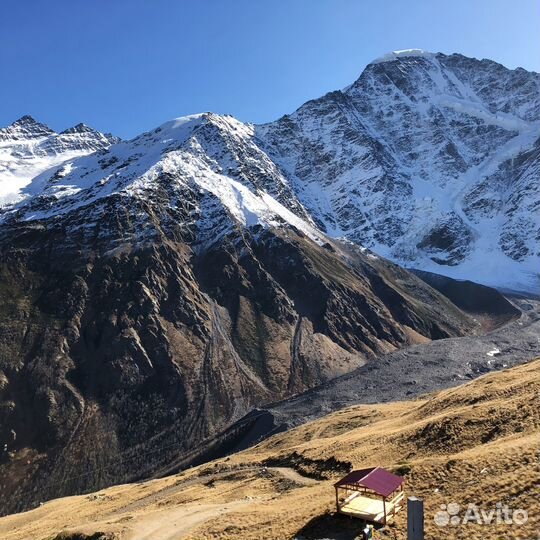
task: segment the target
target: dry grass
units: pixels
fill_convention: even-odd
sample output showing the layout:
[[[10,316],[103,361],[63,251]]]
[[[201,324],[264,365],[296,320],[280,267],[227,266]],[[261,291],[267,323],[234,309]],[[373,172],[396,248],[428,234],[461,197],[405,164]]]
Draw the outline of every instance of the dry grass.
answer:
[[[293,537],[343,539],[353,538],[360,528],[358,520],[333,516],[333,482],[339,475],[337,463],[351,461],[357,468],[376,465],[407,472],[407,492],[425,499],[426,538],[439,539],[466,538],[470,540],[509,538],[537,539],[540,477],[537,458],[540,424],[538,401],[540,389],[540,360],[520,367],[489,375],[465,385],[409,402],[351,407],[286,433],[277,435],[246,451],[165,479],[107,489],[97,494],[54,500],[33,511],[0,519],[0,538],[4,540],[51,539],[61,532],[112,533],[119,539],[188,540],[233,539],[237,540],[288,539]],[[451,502],[465,506],[471,502],[488,511],[498,503],[529,511],[529,521],[521,526],[471,524],[439,529],[432,518],[442,505]],[[405,538],[405,512],[401,512],[393,525],[377,533],[380,538]],[[325,478],[317,481],[300,476],[295,470]],[[278,466],[263,469],[262,462],[269,459]]]

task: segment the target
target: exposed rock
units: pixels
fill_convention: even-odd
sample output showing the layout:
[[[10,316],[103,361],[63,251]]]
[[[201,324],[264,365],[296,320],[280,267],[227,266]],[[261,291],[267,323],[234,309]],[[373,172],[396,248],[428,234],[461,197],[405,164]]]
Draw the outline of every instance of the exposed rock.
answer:
[[[169,226],[161,204],[146,206],[145,228],[154,230],[151,241],[135,244],[128,240],[131,221],[125,218],[140,210],[107,212],[108,221],[87,223],[77,235],[74,223],[89,215],[84,211],[53,222],[5,225],[0,232],[0,287],[3,292],[0,358],[2,377],[0,441],[13,454],[0,465],[3,490],[11,494],[3,501],[2,512],[19,510],[51,497],[80,492],[151,475],[182,458],[185,465],[198,456],[189,453],[259,404],[282,399],[357,368],[376,355],[412,343],[409,328],[429,339],[465,334],[479,325],[428,286],[405,270],[350,245],[335,242],[321,247],[294,229],[246,229],[226,236],[210,248],[199,252],[178,237],[182,231],[157,232]]]

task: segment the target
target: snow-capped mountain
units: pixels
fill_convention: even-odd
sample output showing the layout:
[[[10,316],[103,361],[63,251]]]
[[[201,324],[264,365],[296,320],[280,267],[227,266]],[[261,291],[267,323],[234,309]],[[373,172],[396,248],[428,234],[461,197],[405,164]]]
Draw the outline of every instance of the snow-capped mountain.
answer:
[[[483,317],[451,287],[456,303],[417,276],[373,253],[377,252],[407,265],[522,290],[534,290],[537,277],[539,187],[539,75],[521,70],[512,71],[492,62],[410,51],[387,56],[369,65],[354,85],[305,104],[293,114],[263,126],[247,125],[229,116],[206,113],[175,119],[125,142],[80,125],[58,134],[27,116],[0,131],[0,447],[9,449],[0,460],[2,489],[11,495],[0,500],[0,513],[28,507],[31,500],[79,492],[184,467],[213,453],[212,438],[257,406],[288,397],[372,362],[374,371],[381,355],[409,345],[482,331]]]
[[[0,129],[0,207],[12,205],[25,197],[24,188],[37,176],[43,172],[64,162],[108,147],[120,140],[109,134],[103,134],[83,124],[79,124],[60,133],[56,133],[45,125],[36,121],[30,116],[24,116],[9,126]]]
[[[254,129],[226,116],[203,114],[175,120],[140,136],[76,159],[61,159],[17,192],[18,200],[3,207],[0,223],[0,448],[9,448],[9,460],[0,460],[3,490],[11,496],[0,501],[0,513],[28,507],[29,502],[158,473],[180,461],[185,465],[201,459],[212,445],[205,443],[260,404],[276,401],[315,386],[354,369],[381,354],[412,344],[481,331],[478,321],[415,275],[349,242],[334,241],[319,230],[298,199],[284,173],[260,147]]]
[[[253,126],[246,125],[229,116],[203,113],[171,121],[130,141],[122,141],[98,152],[76,159],[65,159],[66,153],[60,154],[61,163],[48,168],[18,192],[19,203],[5,206],[0,218],[4,223],[54,219],[77,212],[78,219],[69,221],[79,230],[82,222],[92,224],[103,217],[112,198],[127,207],[133,199],[153,201],[163,214],[163,222],[178,228],[197,245],[207,246],[239,227],[293,225],[318,242],[322,242],[323,235],[312,222],[279,169],[256,144]],[[146,212],[131,217],[139,226],[133,230],[134,237],[141,239],[156,232]]]
[[[387,55],[371,63],[354,83],[342,91],[333,92],[305,104],[293,114],[257,128],[257,134],[269,154],[284,171],[299,199],[321,228],[333,236],[344,236],[404,265],[497,286],[539,292],[540,196],[538,154],[540,139],[540,75],[520,69],[510,70],[492,61],[411,50]]]
[[[540,138],[540,75],[520,69],[510,70],[492,61],[410,50],[392,53],[372,62],[351,86],[309,102],[275,122],[259,126],[243,124],[231,117],[207,113],[174,120],[121,144],[105,135],[77,127],[57,135],[28,117],[0,131],[0,183],[5,221],[49,219],[92,206],[92,212],[79,214],[83,221],[98,219],[106,198],[115,197],[124,206],[132,198],[161,200],[176,226],[189,231],[196,243],[204,246],[239,226],[291,224],[323,243],[325,235],[345,238],[408,267],[412,267],[505,288],[537,292],[540,233],[540,191],[538,179]],[[73,160],[76,155],[100,148],[97,153]]]

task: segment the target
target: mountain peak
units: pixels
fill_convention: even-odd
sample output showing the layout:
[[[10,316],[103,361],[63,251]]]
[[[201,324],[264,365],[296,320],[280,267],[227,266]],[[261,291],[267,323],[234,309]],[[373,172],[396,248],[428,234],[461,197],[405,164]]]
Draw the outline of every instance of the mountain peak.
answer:
[[[20,118],[5,128],[0,128],[0,139],[12,139],[17,140],[23,138],[35,138],[44,137],[55,133],[54,131],[44,124],[39,122],[29,115],[25,115]]]
[[[37,121],[30,115],[24,115],[10,125],[19,125],[33,123],[37,123]]]
[[[33,118],[31,115],[24,115],[11,124],[10,127],[19,127],[19,126],[31,128],[32,127],[45,129],[53,133],[53,131],[49,127]]]
[[[174,140],[178,142],[183,142],[189,138],[193,133],[199,129],[211,126],[222,131],[241,131],[245,130],[247,125],[229,115],[209,112],[202,112],[173,119],[162,124],[150,133],[145,133],[134,140],[144,140],[148,137],[158,134],[160,139],[169,140]]]
[[[386,54],[373,60],[370,64],[376,64],[394,61],[398,59],[405,58],[413,57],[432,58],[437,54],[435,53],[429,52],[422,49],[415,48],[413,49],[408,49],[393,51]]]
[[[99,133],[95,129],[83,123],[79,123],[67,129],[63,131],[62,130],[61,134],[82,133]]]
[[[219,124],[225,122],[231,122],[236,123],[240,122],[230,115],[216,113],[206,111],[208,112],[202,112],[176,118],[173,119],[164,123],[157,128],[161,131],[193,129],[203,124]]]
[[[98,140],[105,140],[109,142],[109,144],[113,144],[117,143],[121,141],[121,139],[115,136],[110,133],[103,133],[88,125],[83,123],[78,123],[76,125],[66,129],[59,134],[62,135],[80,135],[84,139],[100,141]]]

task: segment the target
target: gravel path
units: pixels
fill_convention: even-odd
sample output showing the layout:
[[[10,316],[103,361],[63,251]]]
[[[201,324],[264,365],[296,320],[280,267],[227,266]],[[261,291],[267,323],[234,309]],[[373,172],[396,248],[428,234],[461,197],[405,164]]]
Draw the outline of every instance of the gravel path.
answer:
[[[236,475],[243,472],[251,473],[265,471],[275,474],[292,481],[300,486],[304,486],[316,484],[317,480],[302,475],[293,469],[288,467],[263,467],[259,465],[257,466],[250,466],[234,467],[225,471],[221,471],[214,473],[205,474],[179,482],[155,492],[146,495],[141,498],[115,510],[112,515],[118,515],[133,512],[165,500],[176,493],[190,486],[220,480],[225,480],[230,476]]]

